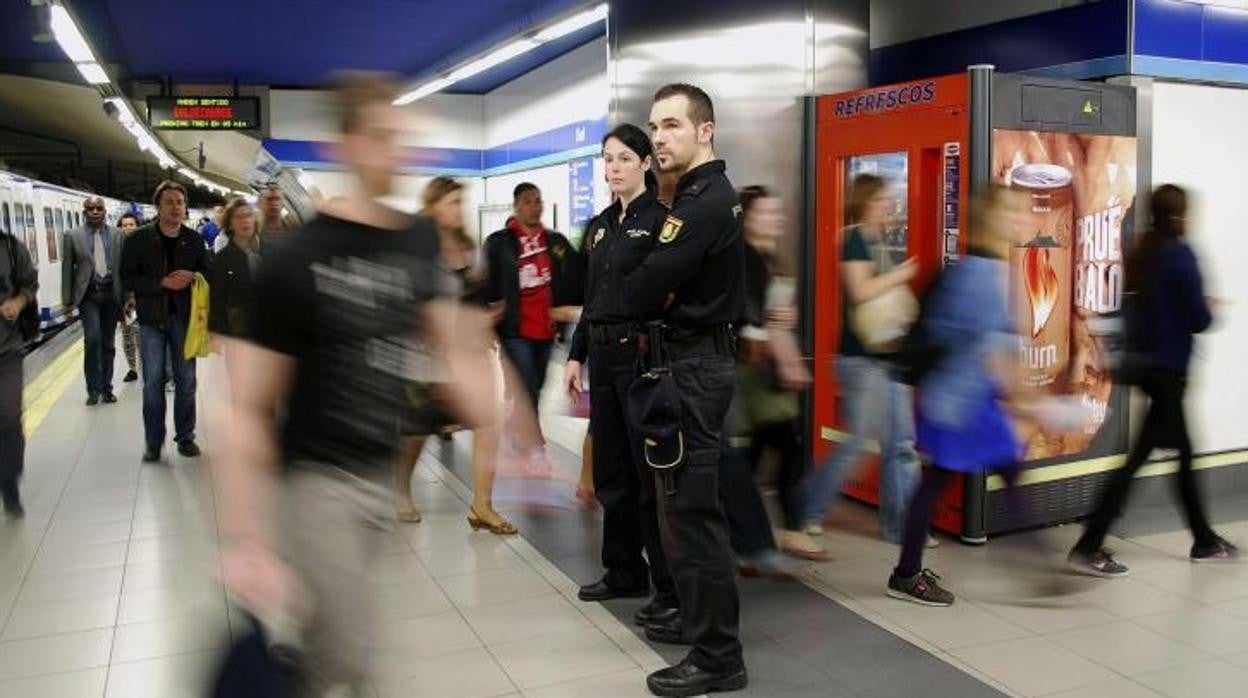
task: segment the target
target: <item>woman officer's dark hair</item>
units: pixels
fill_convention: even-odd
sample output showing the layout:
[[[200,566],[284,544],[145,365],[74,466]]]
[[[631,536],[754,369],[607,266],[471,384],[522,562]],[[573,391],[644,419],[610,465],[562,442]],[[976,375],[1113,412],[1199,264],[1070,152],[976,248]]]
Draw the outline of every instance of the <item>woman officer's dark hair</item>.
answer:
[[[629,123],[624,123],[617,126],[603,137],[602,142],[603,147],[608,140],[613,138],[619,141],[638,156],[639,160],[643,161],[647,158],[651,158],[653,163],[653,145],[649,137],[641,128]],[[657,178],[651,170],[647,169],[644,175],[646,189],[652,193],[657,192],[658,186]]]

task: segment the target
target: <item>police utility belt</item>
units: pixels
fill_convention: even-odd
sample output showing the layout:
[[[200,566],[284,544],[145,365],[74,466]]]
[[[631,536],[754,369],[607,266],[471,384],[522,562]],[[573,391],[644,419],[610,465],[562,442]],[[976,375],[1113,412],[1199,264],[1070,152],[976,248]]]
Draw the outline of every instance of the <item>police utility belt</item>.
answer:
[[[672,366],[673,361],[696,356],[732,356],[735,352],[735,338],[732,326],[726,324],[693,330],[669,328],[659,320],[638,327],[638,374],[630,386],[627,398],[629,417],[643,442],[643,452],[647,465],[660,475],[666,496],[676,493],[674,473],[685,461],[685,447],[683,429],[683,409]]]

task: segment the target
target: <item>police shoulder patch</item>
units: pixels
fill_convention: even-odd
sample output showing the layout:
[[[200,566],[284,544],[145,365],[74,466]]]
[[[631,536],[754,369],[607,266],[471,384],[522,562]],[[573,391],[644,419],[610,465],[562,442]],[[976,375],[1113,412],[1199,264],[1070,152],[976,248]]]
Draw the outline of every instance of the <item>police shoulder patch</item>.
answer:
[[[666,244],[672,242],[676,238],[684,224],[683,220],[674,216],[669,215],[666,219],[660,233],[658,240],[661,244]]]
[[[605,228],[598,228],[592,239],[591,248],[596,247],[605,235]]]

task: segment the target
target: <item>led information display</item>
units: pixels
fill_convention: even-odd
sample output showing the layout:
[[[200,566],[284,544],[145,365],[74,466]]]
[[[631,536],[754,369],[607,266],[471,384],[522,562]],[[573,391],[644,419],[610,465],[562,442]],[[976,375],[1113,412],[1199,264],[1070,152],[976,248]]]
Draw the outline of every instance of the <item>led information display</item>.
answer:
[[[260,127],[259,103],[258,97],[209,97],[179,96],[175,97],[151,96],[147,98],[149,124],[153,129],[166,130],[253,130]]]

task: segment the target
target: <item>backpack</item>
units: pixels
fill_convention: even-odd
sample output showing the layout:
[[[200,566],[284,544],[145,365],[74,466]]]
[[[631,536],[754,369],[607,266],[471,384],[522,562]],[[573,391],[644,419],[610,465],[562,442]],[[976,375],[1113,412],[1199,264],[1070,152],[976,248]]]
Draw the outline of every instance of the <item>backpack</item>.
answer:
[[[926,376],[942,361],[949,351],[949,347],[938,343],[929,331],[928,325],[934,304],[933,300],[941,293],[946,285],[950,270],[943,269],[920,299],[918,315],[907,331],[897,351],[892,357],[895,375],[900,382],[912,386],[918,386]]]

